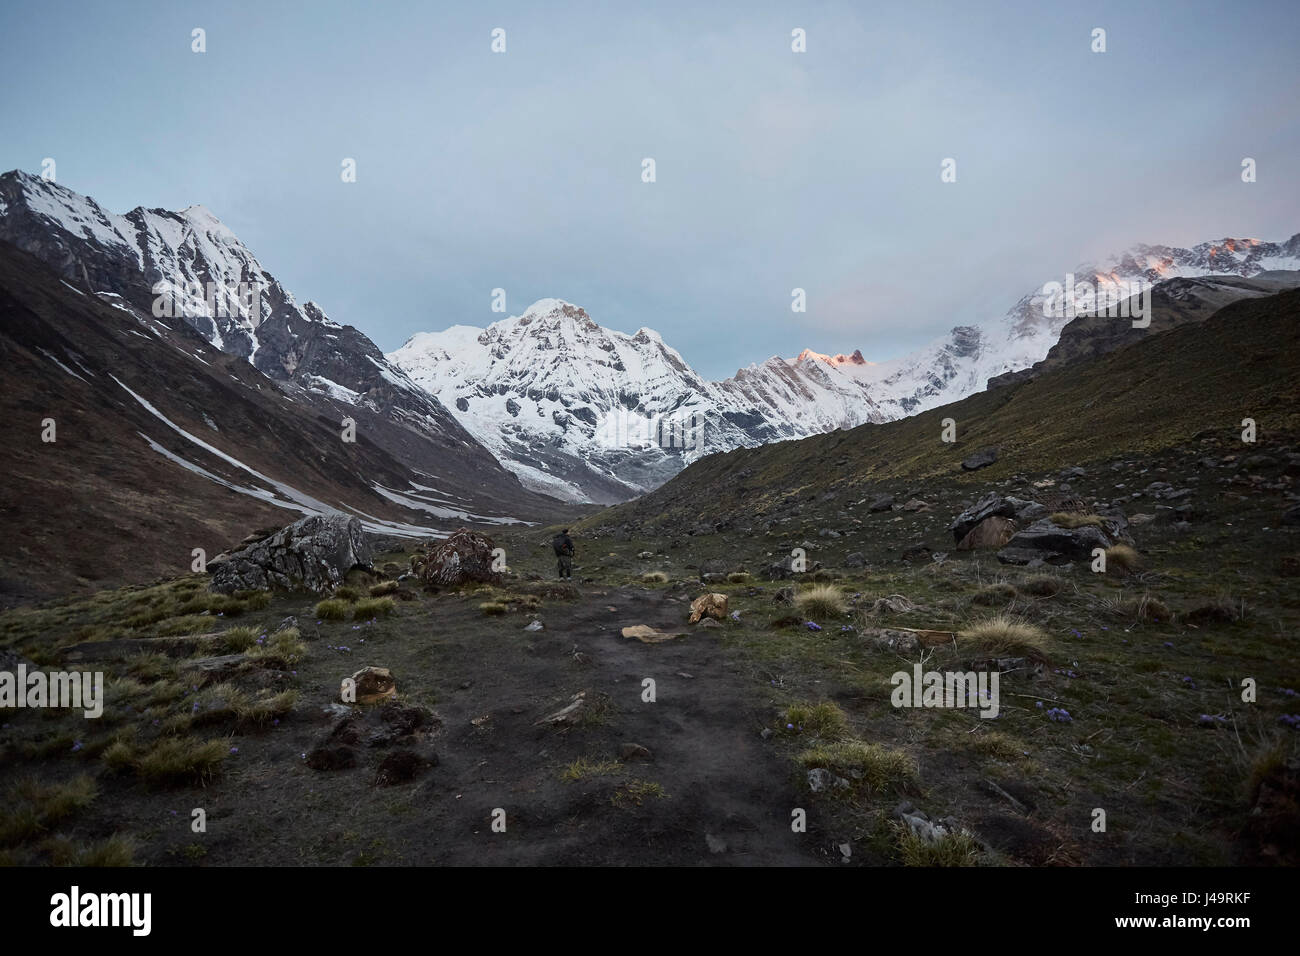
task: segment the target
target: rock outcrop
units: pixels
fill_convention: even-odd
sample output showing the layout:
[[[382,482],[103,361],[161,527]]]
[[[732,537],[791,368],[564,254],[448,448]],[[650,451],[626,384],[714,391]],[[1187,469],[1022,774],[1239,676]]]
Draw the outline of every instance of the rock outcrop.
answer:
[[[239,590],[258,590],[273,589],[327,593],[341,583],[348,572],[357,567],[368,569],[373,566],[371,551],[360,521],[355,517],[344,515],[309,516],[227,555],[220,555],[208,564],[211,591],[229,593]]]

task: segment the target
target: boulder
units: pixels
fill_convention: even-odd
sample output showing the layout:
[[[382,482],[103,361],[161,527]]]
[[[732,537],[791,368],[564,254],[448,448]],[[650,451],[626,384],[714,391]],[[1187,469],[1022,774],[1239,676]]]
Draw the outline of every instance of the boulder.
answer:
[[[952,534],[956,543],[960,543],[972,529],[988,518],[995,516],[1010,518],[1016,516],[1018,499],[1007,498],[994,493],[989,493],[979,499],[955,518],[948,529]],[[1022,504],[1032,504],[1030,501]]]
[[[985,519],[969,531],[957,545],[957,550],[972,550],[986,548],[1001,548],[1007,545],[1015,534],[1017,529],[1015,521],[1005,517],[994,515]]]
[[[930,506],[927,502],[913,497],[902,506],[903,510],[910,512],[921,512],[930,510]]]
[[[695,599],[690,607],[689,623],[696,624],[705,616],[718,620],[723,620],[727,617],[728,605],[728,598],[726,594],[720,593],[707,593]]]
[[[961,466],[963,470],[971,471],[986,467],[996,462],[998,458],[998,449],[994,447],[986,447],[976,452],[962,461]]]
[[[866,563],[864,552],[852,552],[847,555],[845,559],[845,568],[864,568]]]
[[[1006,548],[997,556],[1000,562],[1013,564],[1028,563],[1033,559],[1019,560],[1027,554],[1032,554],[1050,563],[1064,560],[1091,559],[1094,548],[1106,549],[1115,544],[1118,537],[1114,532],[1090,525],[1073,528],[1059,527],[1049,519],[1042,519],[1015,534],[1006,544]]]
[[[357,567],[368,569],[373,567],[372,554],[361,524],[356,517],[343,515],[307,516],[232,553],[220,555],[208,564],[211,591],[229,594],[238,590],[258,590],[277,589],[318,593],[330,592],[343,581],[348,571]]]
[[[888,511],[893,508],[896,499],[891,495],[882,495],[873,500],[868,506],[870,511],[875,512]]]
[[[494,545],[491,539],[481,533],[462,528],[454,532],[445,540],[426,553],[414,555],[411,560],[412,571],[428,584],[445,585],[458,585],[471,582],[484,583],[500,583],[501,573],[493,569],[493,555]]]

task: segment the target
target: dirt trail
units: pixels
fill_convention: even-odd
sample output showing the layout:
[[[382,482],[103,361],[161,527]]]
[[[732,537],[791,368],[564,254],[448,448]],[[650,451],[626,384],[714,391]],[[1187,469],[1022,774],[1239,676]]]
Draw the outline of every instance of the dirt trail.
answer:
[[[441,666],[453,662],[474,671],[471,688],[454,692],[438,703],[445,729],[435,745],[442,761],[419,786],[420,821],[394,835],[429,854],[429,862],[464,864],[807,864],[819,862],[815,836],[791,832],[791,810],[807,802],[796,794],[791,764],[770,750],[759,735],[766,718],[754,678],[739,672],[719,644],[716,629],[691,629],[689,636],[653,646],[620,636],[622,626],[640,623],[667,629],[682,628],[687,609],[661,592],[587,588],[578,604],[548,606],[542,615],[547,630],[525,634],[526,644],[476,642],[477,662],[462,658],[468,649],[456,641],[440,650]],[[607,721],[561,730],[533,724],[581,689],[593,703],[608,695]],[[578,757],[618,759],[623,743],[637,743],[651,750],[652,760],[627,762],[615,773],[568,782],[559,780],[560,770]],[[614,803],[620,785],[632,778],[661,784],[665,797],[643,796],[639,807],[625,793]],[[492,809],[506,809],[507,832],[493,833],[489,824]],[[642,679],[655,680],[656,702],[642,702]],[[514,616],[501,624],[518,630],[524,622]],[[472,719],[491,715],[475,727]]]

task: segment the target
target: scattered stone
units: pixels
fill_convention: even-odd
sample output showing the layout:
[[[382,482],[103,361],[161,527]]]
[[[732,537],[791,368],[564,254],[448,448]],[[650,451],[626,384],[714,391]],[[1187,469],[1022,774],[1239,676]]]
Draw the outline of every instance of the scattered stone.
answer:
[[[849,781],[834,774],[826,768],[813,768],[807,772],[807,780],[810,790],[815,794],[831,788],[842,789],[850,787]]]
[[[642,560],[651,559],[655,556],[653,552],[649,551],[643,551],[638,553],[637,557]]]
[[[372,569],[372,554],[360,521],[356,517],[340,515],[321,516],[313,515],[299,520],[232,553],[219,555],[208,564],[211,591],[229,594],[238,590],[263,590],[274,589],[320,593],[332,591],[354,567]]]
[[[625,638],[635,638],[644,643],[658,643],[686,636],[686,632],[668,632],[660,631],[645,625],[635,625],[622,628],[621,634]]]
[[[920,646],[919,640],[914,633],[906,631],[890,629],[865,629],[860,633],[877,649],[905,653],[917,650]]]
[[[703,628],[717,628],[722,626],[718,621],[712,618],[707,617],[700,620],[697,626]]]
[[[876,615],[887,613],[907,613],[917,610],[918,606],[911,602],[909,598],[900,594],[894,594],[887,597],[877,599],[870,608],[870,613]]]
[[[894,495],[882,495],[873,500],[868,506],[870,512],[879,512],[888,511],[893,508],[895,501]]]
[[[352,674],[352,679],[355,683],[356,704],[374,704],[396,696],[395,682],[388,668],[368,666]],[[343,699],[343,691],[341,686],[341,699]]]
[[[845,559],[845,568],[863,568],[866,564],[864,553],[860,552],[852,552],[847,555]]]
[[[913,512],[924,512],[930,510],[930,506],[927,502],[914,498],[906,502],[902,507],[904,511]]]
[[[524,631],[534,632],[543,630],[544,626],[542,622],[538,620],[534,620],[524,627]]]
[[[963,470],[970,471],[977,470],[988,466],[996,462],[998,458],[998,449],[994,447],[987,447],[976,452],[962,461],[961,466]]]
[[[728,598],[726,594],[714,592],[702,595],[694,600],[690,607],[689,623],[696,624],[705,616],[719,620],[723,619],[727,616],[728,608]]]
[[[586,691],[581,691],[571,697],[569,703],[557,711],[536,721],[533,726],[545,724],[559,724],[574,721],[585,706]],[[483,717],[476,720],[483,720]]]
[[[781,604],[793,604],[796,593],[794,587],[784,587],[777,590],[773,597],[774,603]]]
[[[622,744],[620,752],[622,761],[647,760],[653,759],[649,749],[639,744],[630,742]]]

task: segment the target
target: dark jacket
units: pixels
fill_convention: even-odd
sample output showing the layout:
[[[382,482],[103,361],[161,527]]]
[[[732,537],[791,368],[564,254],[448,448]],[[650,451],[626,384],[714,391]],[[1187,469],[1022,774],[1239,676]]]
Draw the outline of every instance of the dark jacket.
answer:
[[[574,545],[572,539],[566,534],[559,534],[553,539],[552,543],[554,551],[557,556],[572,556],[574,553]]]

